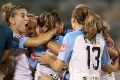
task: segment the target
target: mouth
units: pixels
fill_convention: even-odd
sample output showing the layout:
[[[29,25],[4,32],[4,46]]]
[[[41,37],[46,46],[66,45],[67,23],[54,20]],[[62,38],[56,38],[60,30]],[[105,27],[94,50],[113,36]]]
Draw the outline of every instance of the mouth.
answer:
[[[28,23],[26,23],[25,26],[26,28],[28,25]]]

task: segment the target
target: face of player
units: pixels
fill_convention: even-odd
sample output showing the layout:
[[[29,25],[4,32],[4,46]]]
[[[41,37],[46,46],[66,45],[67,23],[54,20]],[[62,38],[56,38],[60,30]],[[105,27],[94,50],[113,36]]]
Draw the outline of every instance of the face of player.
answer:
[[[57,36],[61,35],[64,31],[64,23],[62,22],[58,23],[56,23],[56,27],[60,30],[56,35]]]
[[[14,31],[20,34],[24,34],[26,31],[26,24],[28,23],[29,19],[27,16],[27,12],[26,9],[21,8],[21,9],[16,10],[15,12],[15,16],[13,17],[14,25],[15,27],[13,28],[17,28],[13,30],[17,30],[16,31]]]

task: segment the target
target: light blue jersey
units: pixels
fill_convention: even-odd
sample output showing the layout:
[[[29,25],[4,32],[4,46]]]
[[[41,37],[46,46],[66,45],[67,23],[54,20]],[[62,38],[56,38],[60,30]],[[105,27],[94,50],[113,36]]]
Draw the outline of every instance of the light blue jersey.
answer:
[[[34,49],[34,55],[39,55],[43,52],[46,52],[47,48],[45,45],[42,45],[38,46],[38,47]],[[38,63],[37,61],[32,59],[33,58],[29,58],[29,63],[32,68],[36,68],[36,67]],[[61,45],[63,40],[63,36],[59,36],[54,39],[57,44]]]
[[[14,47],[22,48],[26,48],[24,47],[24,43],[28,40],[26,39],[29,39],[29,37],[26,37],[18,34],[14,32],[13,31],[13,35],[14,39],[12,43]],[[48,48],[44,45],[41,45],[37,47],[34,49],[34,51],[33,55],[37,55],[36,56],[41,54],[41,53],[46,51],[47,49]],[[29,62],[29,64],[32,68],[36,68],[36,65],[39,63],[37,61],[31,58],[28,58]],[[58,44],[62,44],[63,36],[59,36],[55,38],[56,43]]]
[[[24,48],[24,43],[27,41],[28,37],[23,36],[14,32],[13,33],[13,39],[12,43],[13,47],[20,48]]]
[[[58,58],[59,59],[67,63],[69,63],[70,79],[71,80],[82,80],[84,78],[99,78],[101,70],[101,67],[104,67],[105,65],[110,64],[110,58],[107,51],[105,47],[106,43],[105,45],[105,41],[104,39],[101,35],[97,34],[96,40],[96,44],[91,44],[89,40],[85,39],[84,38],[84,32],[82,31],[73,31],[75,32],[71,32],[66,35],[63,40],[63,44],[62,45],[59,53]]]

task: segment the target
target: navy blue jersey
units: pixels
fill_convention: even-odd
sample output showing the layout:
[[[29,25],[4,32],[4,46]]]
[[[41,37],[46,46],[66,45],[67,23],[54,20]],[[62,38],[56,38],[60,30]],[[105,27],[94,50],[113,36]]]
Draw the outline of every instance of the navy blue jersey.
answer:
[[[13,34],[10,28],[6,26],[0,25],[0,64],[1,62],[1,61],[4,51],[5,48],[9,48],[12,47],[12,36]]]

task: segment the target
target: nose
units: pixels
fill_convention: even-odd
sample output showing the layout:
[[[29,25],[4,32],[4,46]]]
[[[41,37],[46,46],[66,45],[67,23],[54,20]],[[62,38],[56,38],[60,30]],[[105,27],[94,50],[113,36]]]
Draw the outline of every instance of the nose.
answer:
[[[29,20],[28,16],[25,16],[25,20],[27,24]]]

